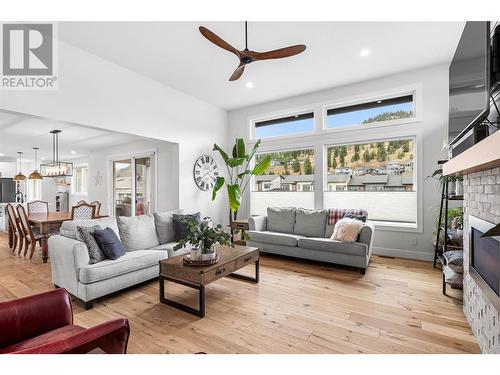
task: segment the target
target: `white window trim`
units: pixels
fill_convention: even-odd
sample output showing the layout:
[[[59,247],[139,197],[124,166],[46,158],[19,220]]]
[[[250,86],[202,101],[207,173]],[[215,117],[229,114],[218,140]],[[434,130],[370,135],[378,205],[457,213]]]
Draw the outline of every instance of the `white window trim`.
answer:
[[[315,156],[315,181],[318,186],[325,186],[326,176],[326,170],[324,166],[326,159],[326,145],[375,142],[381,140],[408,138],[415,138],[416,144],[414,151],[414,167],[416,171],[417,203],[417,223],[385,222],[374,222],[378,230],[399,231],[415,233],[423,233],[423,155],[422,151],[423,135],[423,127],[415,127],[415,123],[424,122],[422,96],[422,83],[413,84],[386,90],[348,97],[334,101],[324,101],[307,106],[302,106],[279,111],[260,116],[255,116],[247,118],[248,140],[248,147],[252,147],[258,139],[254,139],[254,128],[255,122],[314,111],[315,131],[284,136],[269,137],[263,138],[258,153],[264,153],[313,148]],[[415,117],[354,126],[335,129],[324,129],[326,121],[326,110],[336,105],[340,106],[398,96],[409,95],[412,92],[414,96],[414,103]],[[314,199],[316,208],[322,208],[325,189],[314,189]],[[244,197],[249,216],[251,213],[251,190]],[[391,127],[390,137],[387,137],[387,127]]]
[[[89,168],[88,164],[79,164],[73,166],[73,174],[71,177],[71,195],[75,197],[88,197],[88,180]],[[76,192],[74,191],[75,181],[75,177],[76,175],[75,170],[80,168],[84,168],[86,167],[87,169],[87,181],[86,192]]]

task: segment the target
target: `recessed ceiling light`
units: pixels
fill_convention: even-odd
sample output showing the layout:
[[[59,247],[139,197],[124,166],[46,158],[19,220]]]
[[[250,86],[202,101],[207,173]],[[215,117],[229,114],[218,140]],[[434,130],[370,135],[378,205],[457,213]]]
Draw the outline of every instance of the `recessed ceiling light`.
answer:
[[[253,82],[249,82],[251,81],[245,83],[246,88],[250,89],[254,87],[254,86]]]
[[[6,155],[4,153],[0,153],[0,157],[2,157]]]
[[[72,150],[71,153],[72,154],[74,155],[75,153],[76,155],[76,151]]]
[[[382,103],[382,100],[378,100],[377,103],[378,104]]]
[[[46,158],[42,156],[40,159],[43,160],[47,159]]]
[[[360,50],[360,56],[363,57],[367,57],[371,53],[370,49],[365,48]]]

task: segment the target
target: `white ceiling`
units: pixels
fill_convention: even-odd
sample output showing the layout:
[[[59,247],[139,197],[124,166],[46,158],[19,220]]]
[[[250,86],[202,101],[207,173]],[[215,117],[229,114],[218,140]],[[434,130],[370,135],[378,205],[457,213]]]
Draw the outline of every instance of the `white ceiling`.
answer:
[[[23,160],[33,160],[34,156],[33,147],[39,147],[39,158],[43,157],[49,162],[52,158],[52,136],[49,132],[54,129],[62,130],[60,137],[60,160],[74,159],[88,156],[92,151],[101,150],[114,145],[132,142],[142,138],[141,137],[82,126],[59,121],[40,119],[23,115],[0,111],[0,161],[10,161],[15,160],[18,151],[24,152]]]
[[[129,69],[220,107],[228,110],[378,77],[421,67],[450,62],[464,26],[464,22],[248,22],[249,49],[260,51],[270,50],[296,44],[307,44],[307,50],[300,55],[286,59],[256,62],[247,67],[241,79],[234,82],[228,82],[229,77],[238,64],[236,56],[213,45],[199,33],[198,26],[204,25],[238,49],[244,49],[244,22],[64,22],[59,25],[59,38],[64,41]],[[371,54],[364,58],[360,56],[360,49],[370,48]],[[250,80],[254,86],[251,90],[244,85]]]

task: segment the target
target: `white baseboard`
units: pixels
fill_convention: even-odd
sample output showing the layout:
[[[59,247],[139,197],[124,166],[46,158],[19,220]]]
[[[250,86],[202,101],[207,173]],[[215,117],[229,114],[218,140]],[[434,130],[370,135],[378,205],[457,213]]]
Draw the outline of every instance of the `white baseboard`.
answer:
[[[434,257],[434,253],[430,252],[407,250],[379,247],[373,247],[373,254],[376,255],[388,256],[402,258],[417,260],[426,261],[433,261]]]

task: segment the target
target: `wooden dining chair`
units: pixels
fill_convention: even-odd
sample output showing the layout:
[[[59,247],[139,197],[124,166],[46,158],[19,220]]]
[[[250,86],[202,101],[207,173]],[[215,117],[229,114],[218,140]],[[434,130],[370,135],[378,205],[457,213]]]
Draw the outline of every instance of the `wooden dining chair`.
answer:
[[[96,206],[94,205],[89,204],[85,203],[81,203],[77,205],[72,207],[71,214],[71,220],[84,220],[91,219],[95,218]]]
[[[13,235],[13,239],[12,252],[16,253],[15,252],[18,245],[20,251],[23,247],[24,239],[24,234],[20,226],[19,221],[14,208],[11,204],[6,204],[6,210],[8,218],[9,226]]]
[[[35,200],[31,202],[27,202],[28,214],[47,213],[48,213],[49,209],[48,208],[48,202],[39,200]]]
[[[37,241],[40,247],[43,236],[39,231],[35,231],[30,224],[26,211],[22,205],[17,205],[17,211],[19,219],[20,225],[24,233],[24,240],[25,242],[24,247],[24,251],[23,256],[27,256],[28,246],[30,249],[30,253],[29,260],[33,257]],[[19,248],[19,255],[21,251]]]
[[[95,215],[98,216],[100,215],[101,204],[100,202],[96,200],[96,201],[91,202],[90,204],[95,206],[96,208]]]
[[[84,200],[79,200],[81,201],[78,201],[76,205],[85,204],[86,204],[88,203]]]

